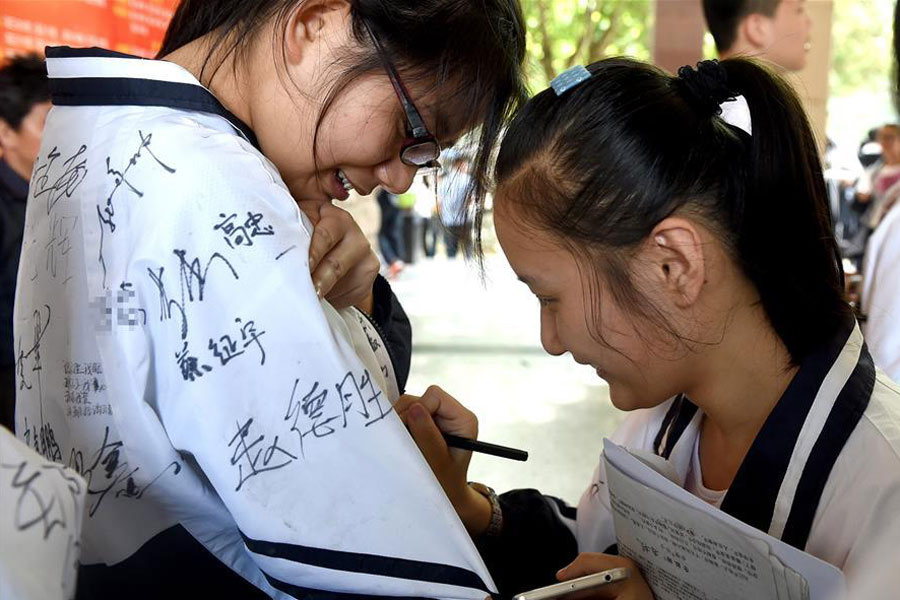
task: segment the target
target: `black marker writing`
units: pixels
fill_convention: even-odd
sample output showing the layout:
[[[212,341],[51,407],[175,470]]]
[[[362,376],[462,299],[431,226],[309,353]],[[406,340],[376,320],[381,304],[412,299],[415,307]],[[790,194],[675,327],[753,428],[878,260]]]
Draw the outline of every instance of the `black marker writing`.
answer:
[[[237,432],[228,444],[228,448],[235,447],[229,464],[238,467],[238,483],[234,491],[239,491],[245,482],[262,473],[283,468],[293,462],[297,457],[278,445],[278,435],[269,446],[256,447],[264,442],[265,436],[261,434],[252,441],[248,440],[253,419],[249,418],[243,425],[237,424]]]
[[[106,266],[103,251],[106,230],[110,234],[114,233],[116,228],[115,216],[116,212],[114,199],[117,193],[123,185],[136,196],[143,197],[143,192],[132,184],[127,177],[132,167],[136,166],[146,151],[160,167],[170,174],[174,174],[177,170],[162,162],[150,149],[152,138],[152,133],[144,134],[139,129],[140,144],[137,151],[133,154],[124,168],[120,170],[111,166],[111,157],[106,157],[106,174],[112,176],[114,184],[111,191],[102,205],[98,204],[96,208],[101,233],[99,246],[98,259],[103,270],[103,285],[106,286]]]
[[[89,458],[89,463],[86,467],[83,451],[73,449],[70,455],[68,466],[84,477],[87,482],[87,495],[94,498],[93,504],[89,507],[89,516],[93,517],[107,496],[114,490],[114,497],[140,499],[149,487],[170,469],[175,476],[181,471],[181,465],[177,460],[170,463],[145,485],[139,487],[134,478],[140,467],[131,468],[126,460],[122,459],[123,441],[110,440],[110,431],[107,425],[100,447]]]
[[[48,154],[45,160],[36,167],[32,179],[31,186],[34,191],[33,195],[35,199],[46,198],[46,209],[48,216],[56,204],[63,196],[70,197],[87,176],[86,158],[82,156],[86,150],[86,145],[81,145],[77,151],[63,162],[64,172],[53,181],[51,171],[55,162],[61,155],[57,147],[53,148]]]
[[[224,241],[232,248],[239,246],[252,246],[254,238],[261,236],[270,236],[274,234],[273,226],[261,224],[263,217],[262,213],[253,213],[248,211],[246,219],[241,224],[237,217],[237,213],[232,213],[228,215],[224,213],[219,214],[221,221],[214,226],[212,230],[220,230],[224,235]]]
[[[71,514],[77,519],[78,497],[82,492],[82,484],[79,479],[66,473],[61,465],[51,463],[36,465],[22,461],[17,464],[1,463],[0,467],[14,471],[11,483],[12,493],[18,493],[15,503],[14,514],[14,523],[18,531],[26,531],[36,526],[43,526],[43,539],[47,539],[56,526],[65,531],[68,525],[66,506],[71,499]],[[69,495],[68,499],[58,494],[58,486],[51,484],[45,486],[41,484],[48,478],[63,479]]]

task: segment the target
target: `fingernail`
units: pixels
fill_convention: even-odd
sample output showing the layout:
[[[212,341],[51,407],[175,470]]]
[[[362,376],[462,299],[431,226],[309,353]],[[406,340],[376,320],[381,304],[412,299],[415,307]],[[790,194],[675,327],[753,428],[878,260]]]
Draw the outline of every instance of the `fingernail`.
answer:
[[[314,282],[317,298],[321,300],[322,299],[321,282],[316,281],[318,282]]]
[[[410,406],[407,412],[410,420],[417,423],[421,423],[424,419],[425,415],[425,411],[421,404],[414,404]]]

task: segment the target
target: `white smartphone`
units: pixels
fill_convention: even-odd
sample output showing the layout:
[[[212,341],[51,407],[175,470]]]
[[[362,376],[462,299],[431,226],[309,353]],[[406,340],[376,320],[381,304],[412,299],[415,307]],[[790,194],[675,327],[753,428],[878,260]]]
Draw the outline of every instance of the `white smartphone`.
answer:
[[[514,600],[545,600],[561,598],[567,598],[571,595],[583,595],[579,593],[599,587],[622,581],[630,577],[630,569],[622,567],[609,570],[525,592],[514,596]]]

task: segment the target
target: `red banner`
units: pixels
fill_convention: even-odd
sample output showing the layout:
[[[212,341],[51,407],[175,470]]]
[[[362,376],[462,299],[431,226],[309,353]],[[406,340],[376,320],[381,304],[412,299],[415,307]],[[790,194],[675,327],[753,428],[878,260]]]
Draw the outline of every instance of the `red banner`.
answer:
[[[158,53],[165,31],[179,0],[0,0],[0,60],[26,52],[43,53],[45,46],[62,45],[77,47],[95,46],[144,57],[151,57]]]

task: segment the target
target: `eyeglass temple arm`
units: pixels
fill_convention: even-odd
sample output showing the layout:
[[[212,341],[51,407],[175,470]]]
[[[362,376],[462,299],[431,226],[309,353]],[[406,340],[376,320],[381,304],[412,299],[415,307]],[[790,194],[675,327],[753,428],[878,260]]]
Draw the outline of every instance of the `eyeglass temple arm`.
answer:
[[[420,138],[425,137],[428,133],[423,120],[420,114],[410,98],[408,93],[399,78],[399,75],[393,65],[387,58],[386,52],[378,39],[367,22],[363,21],[365,27],[375,46],[381,60],[387,72],[392,85],[401,102],[412,130],[413,138]]]

